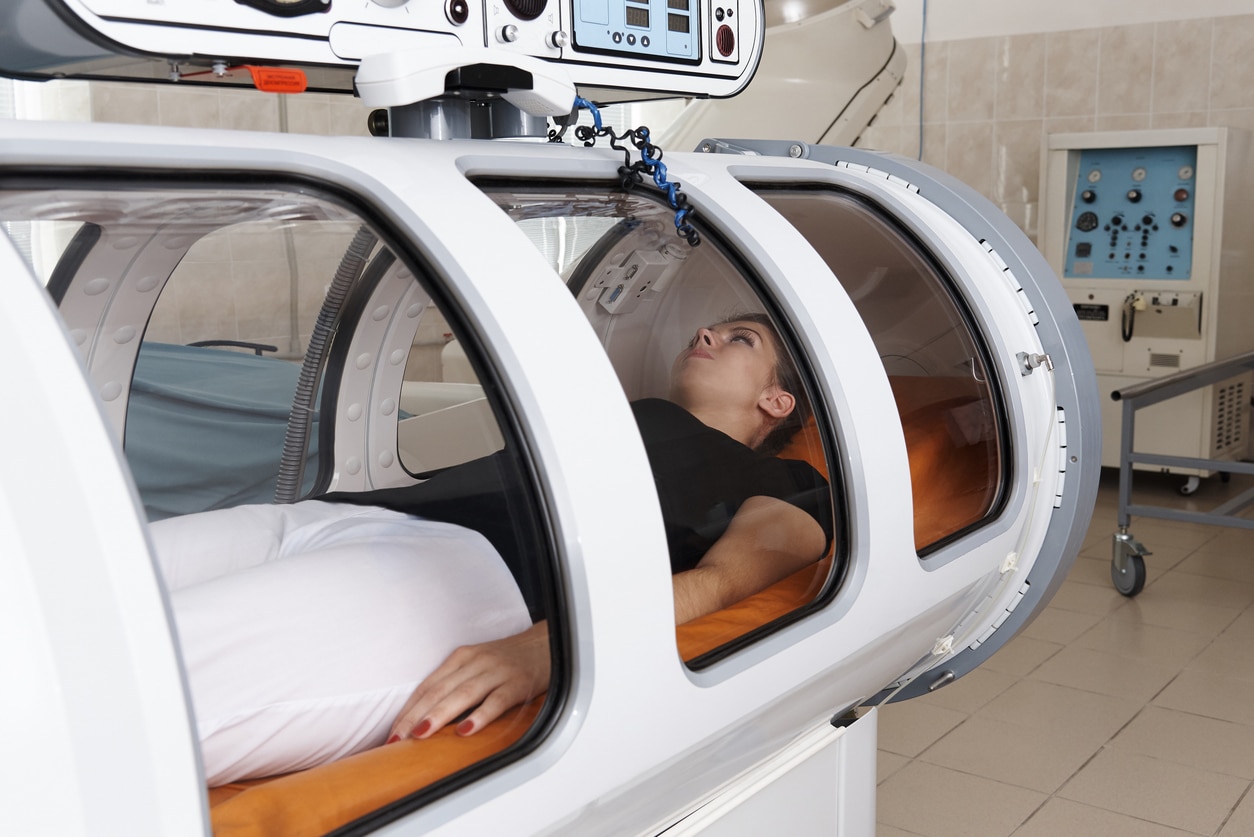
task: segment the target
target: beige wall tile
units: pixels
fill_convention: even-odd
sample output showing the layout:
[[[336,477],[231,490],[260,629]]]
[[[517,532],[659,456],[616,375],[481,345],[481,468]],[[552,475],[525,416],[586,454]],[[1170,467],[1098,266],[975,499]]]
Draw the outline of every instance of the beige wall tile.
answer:
[[[1182,111],[1180,112],[1155,113],[1151,114],[1150,127],[1155,129],[1172,128],[1183,128],[1204,127],[1208,125],[1209,115],[1207,111]]]
[[[1094,116],[1097,111],[1097,95],[1100,59],[1100,33],[1097,29],[1049,33],[1046,37],[1046,70],[1045,115],[1051,117]]]
[[[1096,121],[1096,130],[1101,131],[1122,131],[1145,130],[1150,127],[1150,113],[1136,114],[1098,114]]]
[[[1251,82],[1249,58],[1254,52],[1254,15],[1242,15],[1216,19],[1215,24],[1211,68],[1210,109],[1254,108],[1254,86]]]
[[[928,123],[944,122],[948,118],[949,92],[948,84],[950,68],[949,63],[950,50],[948,42],[939,42],[929,45],[923,58],[924,70],[922,81],[923,107],[923,120]],[[912,118],[918,122],[919,76],[917,69],[913,74],[915,81],[913,96],[914,108]],[[918,67],[917,58],[915,64],[908,65],[907,76],[911,75],[909,66]]]
[[[373,109],[362,104],[360,100],[350,96],[333,96],[328,110],[329,128],[327,133],[348,136],[370,136],[367,125],[368,116]]]
[[[223,95],[219,105],[221,127],[226,129],[256,131],[275,131],[279,130],[277,94],[241,90],[232,91],[232,95]]]
[[[1100,29],[1100,61],[1097,114],[1104,115],[1148,112],[1151,101],[1154,36],[1154,24],[1132,25]]]
[[[1044,120],[1044,130],[1046,134],[1091,131],[1096,130],[1096,115],[1085,116],[1051,117]]]
[[[1212,19],[1197,19],[1155,24],[1153,83],[1151,110],[1155,112],[1195,111],[1207,102],[1210,80]]]
[[[899,125],[881,126],[877,124],[866,128],[853,144],[857,147],[896,153],[903,153],[901,137],[903,129]]]
[[[996,174],[993,154],[994,122],[952,122],[948,125],[945,159],[941,168],[987,197],[992,198],[996,180]]]
[[[160,124],[168,126],[203,128],[220,128],[218,105],[221,98],[227,92],[175,85],[160,85],[157,100]]]
[[[948,75],[946,87],[947,93],[947,117],[950,122],[967,122],[989,120],[993,119],[996,81],[996,38],[978,38],[951,42],[949,46]]]
[[[996,161],[996,182],[993,192],[994,201],[1026,204],[1038,201],[1041,149],[1044,127],[1043,119],[1027,119],[1014,121],[999,121],[995,123],[994,138],[994,157]]]
[[[1228,126],[1254,132],[1254,108],[1246,108],[1242,109],[1210,110],[1208,124],[1215,126]]]
[[[996,38],[996,66],[995,115],[998,120],[1042,118],[1045,114],[1046,49],[1047,39],[1039,35],[1021,35]]]
[[[159,124],[158,89],[156,85],[122,84],[99,83],[93,85],[92,96],[92,121],[154,125]]]
[[[305,93],[298,96],[290,96],[285,99],[287,111],[288,132],[300,134],[328,135],[331,116],[329,95]]]
[[[1214,834],[1250,784],[1245,780],[1209,771],[1200,770],[1116,750],[1104,750],[1057,793],[1061,797],[1201,834]]]

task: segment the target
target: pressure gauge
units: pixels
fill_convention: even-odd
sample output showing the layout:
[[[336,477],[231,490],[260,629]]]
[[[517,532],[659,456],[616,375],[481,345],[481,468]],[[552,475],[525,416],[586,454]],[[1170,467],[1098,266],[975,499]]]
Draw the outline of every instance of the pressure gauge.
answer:
[[[1147,170],[1143,167],[1136,167],[1132,172],[1131,176],[1133,181],[1138,182],[1144,181],[1147,175]]]
[[[1087,178],[1090,183],[1097,183],[1101,178],[1101,173],[1100,169],[1093,169],[1088,173]]]
[[[1181,167],[1178,172],[1178,178],[1181,180],[1187,180],[1192,179],[1194,173],[1194,169],[1192,166],[1186,165]]]

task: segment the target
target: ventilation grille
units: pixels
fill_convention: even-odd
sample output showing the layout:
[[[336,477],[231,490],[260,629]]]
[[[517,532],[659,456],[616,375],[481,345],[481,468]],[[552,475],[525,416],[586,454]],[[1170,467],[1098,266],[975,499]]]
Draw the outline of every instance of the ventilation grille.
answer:
[[[1179,369],[1180,365],[1180,356],[1177,354],[1155,353],[1150,353],[1150,367]]]
[[[1215,402],[1213,411],[1214,419],[1213,445],[1215,453],[1244,452],[1246,443],[1246,407],[1249,398],[1246,378],[1224,386],[1215,386],[1214,391]]]

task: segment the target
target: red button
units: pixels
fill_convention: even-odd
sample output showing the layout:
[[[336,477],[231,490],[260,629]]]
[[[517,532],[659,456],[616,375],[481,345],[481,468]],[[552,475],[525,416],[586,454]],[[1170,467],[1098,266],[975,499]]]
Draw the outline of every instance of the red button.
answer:
[[[732,30],[729,26],[724,24],[717,29],[716,36],[716,45],[718,50],[723,57],[729,57],[735,49],[735,36]]]

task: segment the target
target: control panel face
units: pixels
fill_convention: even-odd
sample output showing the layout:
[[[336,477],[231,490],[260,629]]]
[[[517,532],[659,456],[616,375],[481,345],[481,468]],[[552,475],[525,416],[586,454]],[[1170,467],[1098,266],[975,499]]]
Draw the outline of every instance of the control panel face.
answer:
[[[382,54],[418,54],[468,48],[523,55],[560,65],[579,90],[592,90],[596,101],[629,101],[635,92],[722,97],[737,94],[752,78],[761,54],[766,24],[762,0],[177,0],[23,0],[23,26],[7,25],[9,15],[0,3],[0,73],[28,78],[60,77],[211,81],[203,70],[216,65],[277,64],[310,69],[310,89],[352,92],[354,70],[364,58]],[[77,47],[57,54],[46,47],[57,42],[57,31]],[[27,42],[23,33],[40,32],[39,42]],[[97,62],[85,61],[91,48],[101,53]],[[90,45],[80,36],[87,30],[98,36]]]
[[[1083,149],[1075,178],[1064,278],[1190,280],[1192,269],[1197,146],[1174,146],[1170,147]]]

